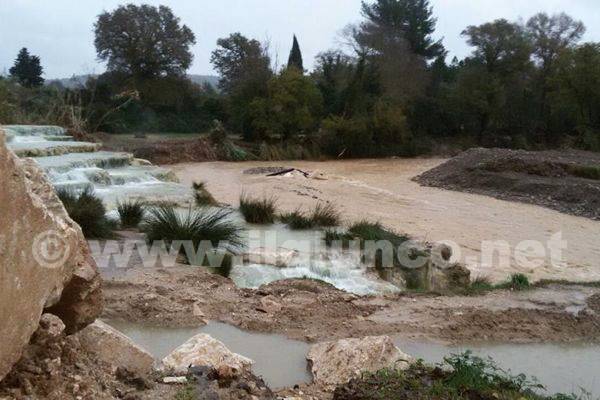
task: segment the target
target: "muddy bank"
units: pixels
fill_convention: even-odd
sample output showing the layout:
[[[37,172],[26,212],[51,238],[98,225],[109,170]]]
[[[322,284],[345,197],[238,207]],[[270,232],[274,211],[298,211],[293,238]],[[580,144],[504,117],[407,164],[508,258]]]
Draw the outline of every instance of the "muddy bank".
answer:
[[[282,162],[247,162],[241,163],[219,162],[179,164],[172,167],[183,183],[190,184],[195,181],[205,181],[208,189],[218,201],[237,206],[242,191],[254,196],[276,195],[281,211],[293,211],[300,207],[307,209],[319,202],[330,202],[337,206],[347,224],[365,219],[379,221],[387,227],[421,240],[433,242],[448,240],[455,242],[460,246],[460,260],[472,271],[472,277],[486,276],[497,282],[505,280],[512,273],[526,273],[531,280],[550,279],[563,279],[573,281],[600,281],[600,269],[597,261],[600,256],[597,240],[600,223],[589,219],[568,215],[539,206],[500,200],[476,194],[451,191],[418,185],[413,178],[444,163],[446,159],[389,159],[316,162],[289,162],[285,166],[313,172],[316,179],[296,175],[288,177],[269,177],[264,174],[244,174],[247,169],[283,166]],[[562,254],[563,262],[556,265],[549,262],[551,238],[560,233],[567,245]],[[508,262],[501,262],[497,256],[484,257],[485,242],[494,243],[500,241],[508,247]],[[533,240],[544,245],[546,253],[541,255],[532,254],[530,250],[517,247],[521,242]],[[516,260],[524,257],[539,264],[536,268],[520,265]]]
[[[524,292],[498,291],[479,297],[421,295],[409,294],[380,297],[360,297],[343,292],[321,282],[309,280],[296,280],[276,282],[255,290],[238,288],[228,279],[188,267],[155,270],[131,269],[123,276],[105,280],[104,291],[106,300],[103,318],[168,327],[197,327],[205,325],[209,320],[224,322],[249,331],[283,334],[289,338],[309,342],[387,334],[408,339],[421,339],[453,343],[487,341],[511,342],[572,341],[595,340],[599,339],[600,313],[599,302],[600,288],[556,285]]]
[[[600,154],[574,150],[534,152],[520,151],[504,149],[479,149],[469,150],[441,165],[418,176],[415,180],[423,185],[486,195],[505,200],[516,201],[547,207],[565,213],[600,220]]]

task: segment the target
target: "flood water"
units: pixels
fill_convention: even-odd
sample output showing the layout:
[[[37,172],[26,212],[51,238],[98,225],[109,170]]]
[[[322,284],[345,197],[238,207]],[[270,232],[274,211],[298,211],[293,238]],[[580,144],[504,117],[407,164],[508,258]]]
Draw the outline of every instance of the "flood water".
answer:
[[[582,389],[594,395],[600,394],[600,346],[592,344],[496,344],[451,346],[428,342],[419,342],[396,339],[395,343],[401,350],[415,358],[420,358],[431,364],[438,364],[446,356],[472,350],[477,356],[493,358],[501,368],[513,375],[524,373],[529,377],[536,377],[547,389],[548,394],[563,393],[581,394]],[[252,359],[255,363],[253,369],[256,374],[260,376],[273,388],[281,388],[311,382],[311,375],[307,368],[306,358],[310,345],[305,343],[288,339],[281,335],[246,332],[227,324],[212,322],[204,328],[154,328],[123,322],[109,321],[111,325],[128,336],[159,359],[163,358],[180,345],[198,333],[206,333],[221,341],[232,351]]]
[[[304,382],[310,382],[311,376],[307,368],[306,357],[309,345],[303,342],[291,340],[280,335],[253,333],[243,331],[235,327],[223,323],[213,322],[202,328],[156,328],[146,327],[129,323],[110,321],[110,325],[127,335],[135,342],[154,355],[157,359],[161,359],[192,337],[200,333],[206,333],[225,344],[225,346],[233,352],[246,356],[254,361],[253,370],[256,375],[261,376],[272,389],[288,387]]]

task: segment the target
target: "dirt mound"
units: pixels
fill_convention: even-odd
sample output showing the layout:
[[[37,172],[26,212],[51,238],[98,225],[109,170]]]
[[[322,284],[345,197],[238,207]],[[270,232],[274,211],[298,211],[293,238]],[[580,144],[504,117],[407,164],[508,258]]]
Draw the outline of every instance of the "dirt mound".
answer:
[[[600,154],[573,150],[558,152],[560,151],[529,152],[504,149],[491,149],[475,148],[467,151],[441,165],[426,172],[414,179],[417,183],[428,186],[487,195],[505,200],[518,201],[543,206],[565,213],[600,220]]]

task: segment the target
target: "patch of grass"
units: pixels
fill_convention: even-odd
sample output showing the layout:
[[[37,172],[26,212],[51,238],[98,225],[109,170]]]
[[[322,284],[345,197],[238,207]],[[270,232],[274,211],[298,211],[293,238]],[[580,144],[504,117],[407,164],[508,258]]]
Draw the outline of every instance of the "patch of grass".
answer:
[[[214,198],[211,193],[207,190],[205,182],[194,182],[192,186],[196,203],[199,206],[217,206],[218,202]]]
[[[386,369],[373,373],[366,373],[344,385],[339,386],[334,393],[334,400],[371,400],[408,399],[431,400],[435,399],[464,400],[480,399],[485,400],[577,400],[578,396],[561,394],[550,397],[538,394],[543,387],[533,378],[529,378],[525,375],[513,375],[501,369],[490,359],[484,359],[474,356],[470,351],[462,354],[447,357],[441,365],[434,367],[426,365],[421,361],[414,363],[405,371],[394,369]]]
[[[367,221],[362,221],[352,225],[348,230],[348,234],[363,241],[388,241],[396,247],[411,239],[408,236],[399,234],[385,228],[378,222],[375,223]]]
[[[529,280],[527,276],[523,274],[514,274],[510,276],[510,280],[497,286],[498,288],[503,289],[509,289],[517,291],[521,291],[525,290],[530,289],[532,285],[531,285]]]
[[[474,279],[471,283],[469,287],[465,289],[465,293],[463,294],[470,295],[478,295],[487,293],[495,289],[495,286],[488,277],[481,276]]]
[[[187,212],[180,212],[172,206],[162,206],[150,210],[149,215],[141,228],[149,242],[162,241],[170,245],[174,242],[187,241],[192,243],[196,250],[202,242],[209,242],[213,246],[213,250],[220,248],[235,251],[243,247],[241,235],[242,228],[230,220],[232,211],[223,209],[210,209],[206,208],[194,210],[190,208]],[[194,265],[204,266],[204,260],[187,260]]]
[[[308,213],[299,209],[292,212],[280,215],[280,220],[294,230],[303,230],[324,227],[332,227],[340,224],[340,215],[339,213],[332,204],[328,204],[318,203],[311,212]]]
[[[95,194],[91,188],[79,193],[66,189],[61,189],[57,191],[57,195],[62,202],[68,214],[81,228],[83,233],[86,238],[103,239],[109,239],[114,237],[114,230],[117,224],[106,217],[106,209],[103,203]]]
[[[321,227],[330,227],[339,226],[341,218],[339,213],[332,204],[318,203],[312,212],[311,218],[314,225]]]
[[[261,199],[252,198],[243,193],[240,197],[240,211],[248,223],[257,224],[270,224],[274,223],[276,215],[276,199],[272,197],[270,198],[265,197]]]
[[[596,165],[588,165],[584,166],[580,165],[568,165],[568,171],[571,175],[582,178],[596,180],[600,180],[600,166]]]
[[[122,228],[134,228],[138,226],[142,221],[144,217],[146,207],[144,202],[137,200],[127,200],[123,202],[119,201],[117,203],[117,209],[120,219]]]
[[[197,385],[190,383],[189,383],[180,390],[175,394],[174,400],[195,400],[198,398]]]
[[[280,219],[283,223],[287,224],[290,229],[295,230],[305,230],[315,228],[314,222],[311,217],[301,210],[298,210],[280,215]]]

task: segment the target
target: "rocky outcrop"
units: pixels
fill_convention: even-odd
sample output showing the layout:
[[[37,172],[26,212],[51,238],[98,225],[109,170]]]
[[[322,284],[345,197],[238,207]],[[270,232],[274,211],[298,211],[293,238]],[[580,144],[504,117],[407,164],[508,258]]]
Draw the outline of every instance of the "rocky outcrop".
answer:
[[[32,160],[19,160],[5,145],[4,134],[0,131],[0,335],[2,342],[0,349],[0,379],[2,379],[21,355],[24,347],[38,327],[41,315],[46,311],[58,316],[64,322],[67,333],[74,333],[91,323],[101,312],[101,301],[100,278],[80,228],[70,219],[45,175]]]
[[[123,367],[132,372],[143,375],[148,375],[152,373],[155,365],[154,357],[149,353],[136,344],[129,338],[123,334],[100,320],[97,320],[77,334],[80,342],[85,350],[96,355],[102,361],[113,366],[115,370],[119,367]]]
[[[331,388],[347,382],[365,372],[375,372],[384,368],[407,369],[411,361],[411,357],[405,354],[395,346],[390,337],[384,336],[380,337],[368,337],[360,339],[345,339],[334,342],[326,342],[312,346],[307,357],[315,383]]]
[[[167,370],[171,371],[177,374],[187,374],[189,367],[209,367],[221,371],[227,370],[234,375],[250,371],[253,361],[238,354],[234,353],[227,349],[223,343],[213,338],[207,334],[199,334],[190,339],[162,360],[163,367]]]

